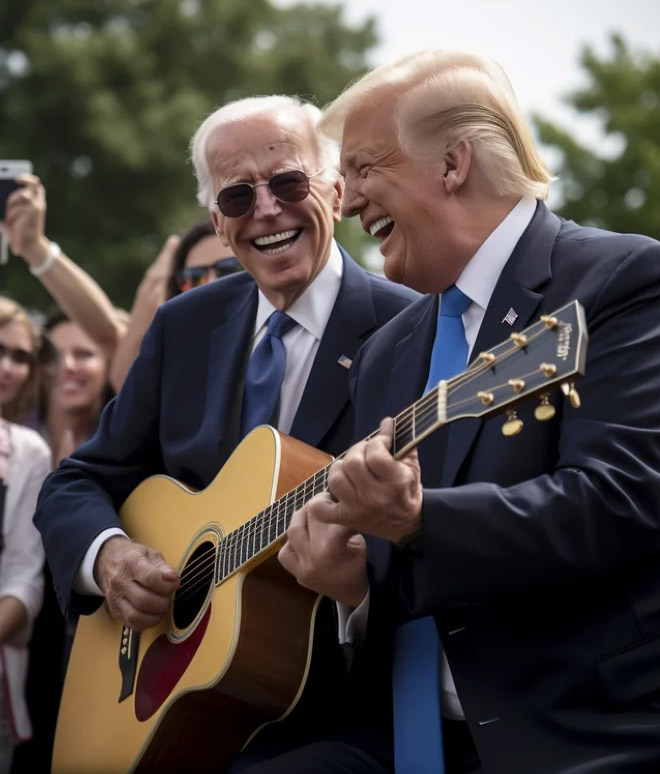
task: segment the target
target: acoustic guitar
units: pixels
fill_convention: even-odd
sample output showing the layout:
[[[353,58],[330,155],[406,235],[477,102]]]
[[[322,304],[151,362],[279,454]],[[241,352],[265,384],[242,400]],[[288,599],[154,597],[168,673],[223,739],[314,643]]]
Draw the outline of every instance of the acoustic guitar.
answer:
[[[165,475],[152,476],[136,488],[119,511],[122,524],[133,540],[160,550],[166,561],[178,570],[181,582],[163,622],[139,634],[111,617],[104,602],[95,613],[81,617],[75,635],[59,713],[53,757],[53,774],[106,774],[222,771],[263,725],[285,717],[299,700],[309,668],[315,615],[320,597],[299,586],[276,559],[293,512],[326,487],[331,457],[264,425],[249,433],[207,489],[195,492]],[[399,458],[437,428],[464,417],[485,417],[505,410],[509,413],[502,432],[513,435],[522,425],[515,415],[515,404],[537,393],[541,397],[535,416],[550,420],[555,409],[547,397],[552,388],[560,385],[575,407],[580,402],[571,381],[584,372],[587,336],[582,307],[574,301],[491,350],[480,354],[464,373],[438,385],[394,419],[393,455]]]

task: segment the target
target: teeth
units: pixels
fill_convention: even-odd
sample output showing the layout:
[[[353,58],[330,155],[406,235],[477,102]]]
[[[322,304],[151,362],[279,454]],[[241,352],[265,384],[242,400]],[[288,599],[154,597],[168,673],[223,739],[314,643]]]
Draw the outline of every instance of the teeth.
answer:
[[[388,225],[394,221],[390,216],[385,216],[371,224],[369,228],[369,232],[371,236],[375,236],[375,234]]]
[[[275,234],[259,237],[253,240],[256,246],[263,246],[289,239],[295,236],[297,230],[291,230],[282,232]]]

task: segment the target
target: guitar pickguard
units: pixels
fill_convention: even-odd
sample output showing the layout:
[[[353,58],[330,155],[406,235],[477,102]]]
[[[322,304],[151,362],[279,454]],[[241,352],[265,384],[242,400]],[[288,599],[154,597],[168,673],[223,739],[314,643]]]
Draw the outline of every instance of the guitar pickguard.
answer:
[[[135,700],[135,714],[138,721],[145,721],[157,712],[170,696],[175,686],[194,657],[205,634],[211,613],[210,604],[191,636],[180,642],[174,643],[164,633],[156,638],[149,647],[143,658],[138,675]]]

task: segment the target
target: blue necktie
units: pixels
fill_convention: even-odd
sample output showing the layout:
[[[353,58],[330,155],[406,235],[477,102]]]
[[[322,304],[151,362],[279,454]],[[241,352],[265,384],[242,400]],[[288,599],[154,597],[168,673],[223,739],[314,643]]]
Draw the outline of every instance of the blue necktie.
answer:
[[[265,334],[254,350],[248,364],[245,377],[241,429],[242,438],[256,426],[269,423],[275,412],[286,367],[286,352],[282,339],[285,333],[295,325],[295,321],[283,312],[276,310],[270,316]]]
[[[444,768],[441,728],[440,685],[440,642],[433,617],[428,616],[405,623],[395,631],[393,678],[395,769],[398,774],[443,774]],[[437,385],[440,380],[447,379],[463,371],[467,363],[468,349],[462,317],[472,301],[454,285],[442,293],[436,331],[425,393]]]

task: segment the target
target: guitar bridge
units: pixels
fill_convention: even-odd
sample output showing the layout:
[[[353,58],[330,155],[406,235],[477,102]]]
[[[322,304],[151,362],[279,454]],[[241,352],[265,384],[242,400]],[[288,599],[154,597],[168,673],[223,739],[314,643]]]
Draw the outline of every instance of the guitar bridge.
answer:
[[[122,677],[122,682],[120,694],[118,702],[121,702],[133,693],[137,669],[137,660],[139,645],[140,633],[133,630],[125,626],[122,630],[120,647],[119,652],[119,666]]]

